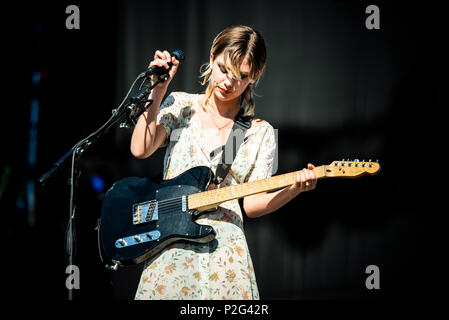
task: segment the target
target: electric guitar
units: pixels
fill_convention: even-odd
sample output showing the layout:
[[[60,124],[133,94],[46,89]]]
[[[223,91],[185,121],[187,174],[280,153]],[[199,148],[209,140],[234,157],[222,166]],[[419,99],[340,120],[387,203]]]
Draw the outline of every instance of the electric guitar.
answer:
[[[175,178],[157,184],[148,178],[130,177],[117,181],[107,192],[103,201],[99,234],[102,250],[115,265],[108,268],[116,270],[119,265],[130,265],[140,263],[156,254],[173,242],[180,241],[186,241],[200,243],[206,243],[213,240],[217,234],[211,226],[197,224],[195,220],[200,212],[216,209],[220,203],[263,192],[276,190],[294,184],[298,171],[275,176],[261,180],[208,190],[209,185],[213,180],[214,175],[210,168],[202,166],[189,169]],[[348,161],[333,161],[330,165],[317,166],[313,170],[317,178],[339,177],[346,178],[356,178],[366,174],[375,174],[381,169],[378,162]]]

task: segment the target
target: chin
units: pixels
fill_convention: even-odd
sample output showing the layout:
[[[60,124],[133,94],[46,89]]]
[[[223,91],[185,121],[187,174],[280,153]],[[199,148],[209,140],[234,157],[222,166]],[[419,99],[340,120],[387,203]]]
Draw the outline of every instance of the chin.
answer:
[[[218,88],[216,90],[215,88],[214,94],[215,98],[221,101],[225,102],[234,100],[239,97],[237,96],[236,95],[231,93],[227,94],[222,94]]]

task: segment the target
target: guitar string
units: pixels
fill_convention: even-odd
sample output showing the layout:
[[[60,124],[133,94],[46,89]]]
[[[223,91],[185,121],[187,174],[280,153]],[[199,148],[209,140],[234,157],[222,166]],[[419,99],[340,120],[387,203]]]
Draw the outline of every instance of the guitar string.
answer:
[[[182,197],[160,200],[157,202],[158,208],[158,214],[162,214],[166,215],[170,213],[174,208],[178,207],[182,207]],[[249,183],[247,186],[247,191],[251,187],[251,188],[258,187],[266,185],[268,181],[254,181],[250,187]],[[294,173],[291,173],[287,175],[278,176],[277,182],[283,181],[287,178],[290,178],[290,175],[294,177]],[[204,200],[204,198],[208,198],[209,201],[211,197],[207,197],[206,192],[202,193],[204,194],[198,193],[199,198],[200,197],[199,201]],[[149,203],[141,206],[144,208],[149,209],[151,206],[154,211],[155,203]],[[222,189],[219,191],[225,193],[225,190]],[[232,193],[230,188],[228,193]],[[215,190],[209,190],[213,192]],[[231,199],[234,195],[231,195]],[[238,185],[233,185],[236,186]],[[229,186],[232,187],[234,186]]]
[[[284,182],[289,180],[295,177],[298,172],[289,173],[261,180],[248,182],[246,186],[248,192],[251,187],[251,191],[254,191],[254,188],[267,185],[271,186],[272,179],[276,183]],[[243,190],[232,190],[232,187],[243,186],[243,184],[239,185],[234,185],[219,189],[215,190],[209,190],[201,193],[196,193],[198,199],[195,199],[201,202],[205,200],[217,200],[215,199],[211,199],[212,197],[216,198],[216,194],[212,193],[217,192],[222,193],[226,197],[230,194],[231,198],[235,196],[235,193],[241,192]],[[177,206],[182,206],[182,197],[175,198],[167,199],[157,201],[158,208],[158,212],[162,213],[172,209]],[[149,203],[141,207],[150,209],[148,208],[155,203]],[[211,191],[211,194],[206,192]],[[316,167],[316,169],[320,167]]]
[[[158,209],[163,208],[167,206],[171,206],[173,203],[177,203],[182,200],[182,197],[176,197],[178,198],[173,198],[169,199],[161,200],[158,201]],[[236,186],[238,185],[233,185],[235,186],[231,186],[219,189],[219,191],[217,192],[224,194],[225,196],[228,194],[232,196],[230,197],[234,196],[230,193],[237,193],[240,191],[238,190],[233,190],[232,192],[232,187]],[[203,200],[209,199],[213,197],[217,197],[214,194],[213,196],[214,190],[208,190],[213,192],[208,194],[205,192],[201,193],[197,193],[198,200],[202,201]],[[247,189],[249,190],[249,188],[253,189],[258,187],[267,185],[269,183],[265,182],[262,182],[254,181],[252,185],[247,185]],[[147,207],[154,203],[152,203],[150,204],[143,205],[143,207]]]
[[[182,201],[182,197],[179,197],[175,198],[160,200],[157,202],[158,206],[158,210],[166,208],[169,208],[177,204],[181,201]],[[253,189],[262,186],[267,185],[267,181],[254,181],[253,180],[252,185],[247,184],[247,188],[249,191],[249,188]],[[199,197],[198,201],[206,200],[210,200],[212,194],[213,194],[214,190],[210,190],[208,191],[212,191],[212,193],[206,194],[207,191],[202,193],[197,193],[198,197]],[[237,185],[232,185],[234,186],[229,186],[224,188],[218,189],[220,193],[226,194],[227,193],[231,194],[232,192],[231,191],[232,187],[239,186]],[[144,208],[151,206],[155,203],[149,203],[141,206]],[[289,176],[287,176],[280,179],[283,180]],[[239,192],[236,190],[234,190],[234,193]],[[229,188],[230,189],[225,189],[225,188]],[[217,195],[213,195],[214,197]]]

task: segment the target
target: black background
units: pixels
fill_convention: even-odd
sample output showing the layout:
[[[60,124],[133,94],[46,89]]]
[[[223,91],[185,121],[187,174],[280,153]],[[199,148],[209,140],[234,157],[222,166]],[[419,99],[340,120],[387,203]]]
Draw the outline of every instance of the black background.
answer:
[[[54,3],[46,2],[13,5],[4,12],[4,70],[9,74],[3,102],[1,174],[2,192],[0,202],[3,251],[2,268],[8,294],[13,298],[32,293],[33,299],[66,300],[64,236],[69,210],[68,169],[61,170],[44,188],[36,182],[36,207],[30,224],[26,196],[26,181],[34,181],[79,140],[95,130],[110,116],[110,110],[118,105],[136,76],[145,69],[155,49],[184,49],[186,57],[170,90],[194,92],[201,90],[197,77],[200,64],[206,61],[212,37],[227,25],[239,23],[252,25],[266,37],[269,53],[267,69],[257,90],[263,97],[256,99],[256,115],[272,123],[279,133],[279,174],[300,169],[310,162],[320,165],[344,158],[378,159],[383,167],[379,175],[352,180],[320,180],[316,190],[300,196],[273,214],[256,220],[245,219],[245,228],[262,299],[360,299],[432,297],[441,271],[434,263],[434,226],[439,216],[429,185],[432,174],[427,161],[438,156],[433,145],[440,136],[433,133],[443,105],[447,105],[440,75],[444,69],[444,56],[437,46],[442,42],[441,7],[431,4],[337,1],[327,0],[319,3],[282,1],[236,2],[222,3],[171,1],[169,5],[163,3],[114,1],[95,4],[83,1]],[[114,128],[84,154],[80,163],[81,175],[77,189],[77,254],[74,263],[80,267],[81,287],[73,297],[78,300],[133,299],[141,266],[125,268],[113,273],[105,269],[98,255],[96,227],[104,194],[95,192],[90,185],[93,174],[102,176],[108,189],[115,180],[133,175],[157,177],[162,169],[163,149],[147,160],[134,160],[129,151],[130,130]],[[37,164],[30,167],[27,162],[30,125],[30,100],[39,98]],[[381,30],[367,30],[365,8],[370,4],[379,5],[381,17]],[[79,5],[81,15],[80,30],[67,30],[65,8],[70,4]],[[374,264],[380,267],[381,290],[367,290],[365,267]],[[42,75],[39,85],[33,85],[31,78],[36,71]]]

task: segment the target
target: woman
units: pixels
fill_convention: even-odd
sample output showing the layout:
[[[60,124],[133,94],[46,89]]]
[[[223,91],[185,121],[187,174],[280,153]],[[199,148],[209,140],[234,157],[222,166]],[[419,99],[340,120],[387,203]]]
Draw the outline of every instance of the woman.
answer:
[[[204,94],[191,94],[180,92],[171,93],[160,106],[169,84],[175,75],[179,65],[178,61],[166,51],[156,51],[150,66],[168,67],[171,61],[173,65],[169,73],[169,79],[153,89],[149,98],[153,100],[153,105],[138,120],[131,139],[131,153],[138,158],[147,158],[163,145],[167,147],[164,162],[164,179],[172,179],[190,168],[201,165],[210,167],[214,173],[221,159],[220,149],[225,144],[240,108],[246,116],[254,116],[253,87],[265,69],[266,51],[264,40],[258,32],[247,26],[231,26],[219,33],[213,42],[210,53],[210,61],[202,71],[203,85],[208,85]],[[213,226],[217,234],[215,240],[207,244],[175,243],[145,263],[136,294],[136,299],[260,299],[254,271],[243,230],[242,213],[237,199],[220,204],[217,210],[204,215],[196,222]],[[225,186],[263,179],[271,176],[276,147],[274,129],[268,122],[258,119],[252,119],[250,128],[246,131],[244,140],[226,177],[217,187]],[[252,195],[243,198],[243,208],[248,217],[255,218],[275,211],[302,192],[314,189],[317,180],[312,170],[314,165],[309,164],[307,169],[300,170],[295,184],[275,192]]]

